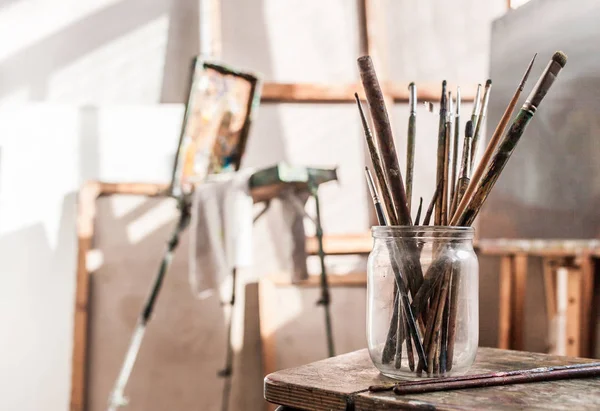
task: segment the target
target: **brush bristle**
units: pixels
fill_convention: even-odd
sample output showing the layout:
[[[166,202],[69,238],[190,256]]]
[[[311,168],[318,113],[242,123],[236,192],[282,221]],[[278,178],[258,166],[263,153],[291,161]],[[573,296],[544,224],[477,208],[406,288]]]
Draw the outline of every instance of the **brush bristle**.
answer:
[[[558,52],[555,52],[552,58],[552,60],[556,62],[562,67],[566,66],[567,58],[566,54],[561,51],[556,51]]]
[[[465,129],[465,135],[468,137],[472,137],[473,135],[473,124],[471,120],[467,121]]]
[[[490,80],[489,78],[486,82],[486,87],[487,87],[491,86],[492,82],[491,78]]]
[[[409,84],[409,88],[411,88],[415,86],[415,84],[416,83],[412,82]]]
[[[447,83],[447,81],[445,80],[443,80],[442,85],[444,87],[446,87]]]

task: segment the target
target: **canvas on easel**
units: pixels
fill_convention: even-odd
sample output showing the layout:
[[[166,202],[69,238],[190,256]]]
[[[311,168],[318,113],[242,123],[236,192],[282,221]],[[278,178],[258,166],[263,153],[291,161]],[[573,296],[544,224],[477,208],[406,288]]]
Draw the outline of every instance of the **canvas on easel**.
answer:
[[[207,175],[238,170],[245,149],[253,112],[259,103],[258,78],[251,74],[235,70],[226,66],[208,62],[196,57],[193,62],[189,93],[173,169],[171,185],[171,194],[177,196],[191,192],[194,184],[204,181]]]

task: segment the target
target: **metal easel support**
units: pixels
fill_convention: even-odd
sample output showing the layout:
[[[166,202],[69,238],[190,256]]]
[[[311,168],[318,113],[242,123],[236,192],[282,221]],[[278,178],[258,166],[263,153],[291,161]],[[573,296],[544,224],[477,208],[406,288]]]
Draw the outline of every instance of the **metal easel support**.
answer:
[[[127,405],[128,401],[124,395],[124,391],[137,357],[144,335],[147,324],[152,313],[168,269],[172,260],[174,252],[178,245],[181,234],[189,224],[191,215],[190,212],[191,205],[187,198],[183,197],[178,200],[178,207],[180,211],[179,219],[174,231],[167,244],[167,247],[150,293],[147,298],[139,317],[126,354],[124,361],[112,392],[109,398],[108,411],[116,411],[119,407]]]
[[[321,268],[320,284],[321,286],[321,297],[316,303],[323,306],[325,317],[325,324],[327,343],[328,353],[329,357],[333,357],[335,353],[332,330],[330,307],[330,294],[328,280],[325,263],[325,255],[323,243],[323,232],[321,223],[320,206],[318,191],[318,187],[311,178],[309,183],[309,187],[311,194],[315,200],[316,216],[315,220],[316,230],[316,235],[318,242],[318,250]]]

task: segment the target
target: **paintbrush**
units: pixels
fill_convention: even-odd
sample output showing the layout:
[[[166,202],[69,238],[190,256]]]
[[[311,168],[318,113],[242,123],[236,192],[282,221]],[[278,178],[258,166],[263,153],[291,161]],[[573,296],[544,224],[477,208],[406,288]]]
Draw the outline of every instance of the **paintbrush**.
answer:
[[[442,188],[442,184],[438,184],[435,191],[424,217],[423,222],[423,226],[428,226],[430,222],[433,213],[434,207],[440,194]]]
[[[368,390],[371,392],[377,392],[388,391],[397,388],[398,394],[420,393],[440,391],[453,389],[472,388],[477,387],[473,385],[466,385],[475,382],[483,384],[478,386],[485,386],[489,383],[494,386],[507,384],[497,384],[500,380],[510,384],[544,381],[548,381],[560,379],[583,378],[592,377],[600,374],[600,362],[593,362],[591,363],[583,363],[558,366],[542,367],[525,370],[518,370],[450,377],[442,379],[435,379],[412,381],[404,381],[400,383],[376,385],[369,386]],[[523,379],[515,382],[514,377],[524,377]]]
[[[371,58],[368,56],[363,56],[358,59],[358,63],[360,75],[376,133],[377,142],[380,150],[381,160],[386,181],[389,185],[390,193],[395,209],[399,225],[412,225],[411,217],[407,206],[407,199],[405,190],[396,152],[393,135],[383,95]]]
[[[449,198],[449,183],[450,185],[449,177],[450,155],[450,145],[452,140],[453,110],[453,102],[451,92],[448,92],[448,109],[446,115],[445,133],[444,160],[442,202],[442,218],[441,225],[447,225],[449,220],[448,216]]]
[[[567,56],[558,50],[554,55],[537,82],[502,141],[494,153],[473,195],[465,209],[460,215],[455,216],[456,220],[454,225],[465,226],[470,226],[474,220],[494,185],[529,123],[543,99],[551,87],[559,73],[565,65],[567,61]]]
[[[382,91],[370,56],[363,56],[357,60],[362,83],[369,106],[372,119],[374,124],[383,171],[397,216],[397,225],[412,226],[412,221],[407,205],[407,201],[401,171],[398,163],[393,136]],[[402,258],[402,262],[405,269],[409,289],[412,294],[416,293],[423,280],[419,257],[409,251],[416,250],[416,243],[406,242],[407,258]]]
[[[466,188],[461,196],[456,199],[458,203],[455,213],[462,214],[473,194],[492,156],[496,149],[513,113],[519,98],[523,90],[537,55],[537,52],[530,62],[523,76],[519,85],[507,107],[491,138],[481,159]]]
[[[474,162],[477,152],[477,147],[482,127],[487,113],[487,109],[489,101],[492,83],[491,79],[486,80],[485,88],[480,113],[479,113],[471,146],[471,168],[473,168]]]
[[[446,163],[446,118],[447,106],[446,79],[442,83],[442,91],[440,100],[439,123],[438,136],[437,155],[436,178],[436,186],[442,186],[442,191],[436,201],[434,223],[436,225],[442,225],[443,213],[444,181],[444,171]]]
[[[591,363],[589,364],[580,364],[563,366],[547,367],[541,367],[535,369],[493,373],[446,379],[417,382],[400,383],[395,385],[393,389],[394,393],[398,395],[414,394],[454,390],[530,383],[572,379],[597,377],[600,376],[600,363]]]
[[[417,213],[415,219],[415,226],[418,226],[420,222],[420,218],[422,210],[423,201],[423,197],[420,197],[419,205],[417,211]]]
[[[406,188],[407,204],[409,212],[411,211],[412,193],[414,162],[415,146],[416,124],[417,89],[415,84],[412,81],[409,85],[409,111],[410,109],[407,136],[407,155]]]
[[[460,87],[457,87],[456,98],[456,111],[454,121],[454,138],[452,146],[452,171],[450,183],[450,201],[451,205],[455,196],[454,194],[457,181],[459,149],[460,131],[460,122],[461,100],[461,94]]]
[[[462,154],[460,174],[456,186],[455,194],[453,197],[451,207],[451,221],[456,213],[457,206],[461,201],[467,189],[470,182],[470,154],[471,142],[473,134],[473,128],[472,121],[469,120],[466,124],[465,129],[465,135]]]
[[[387,221],[392,225],[397,225],[397,220],[391,197],[385,179],[380,157],[375,146],[375,143],[360,101],[357,93],[355,93],[355,97],[365,136],[365,138],[373,167],[382,193],[384,206],[387,213]]]
[[[407,205],[406,194],[397,158],[393,136],[382,91],[370,56],[363,56],[357,60],[362,83],[369,106],[376,133],[377,140],[380,151],[382,168],[386,178],[399,225],[413,225]],[[402,245],[407,248],[401,253],[396,253],[400,258],[399,262],[392,258],[392,266],[404,310],[406,314],[410,332],[420,359],[426,361],[423,349],[421,345],[419,331],[413,316],[408,295],[402,275],[406,276],[406,283],[411,293],[415,294],[420,287],[423,280],[420,262],[418,257],[416,242],[407,242]],[[398,307],[396,303],[394,309],[384,350],[382,357],[395,346],[392,336],[397,334],[390,331],[397,326]]]
[[[365,174],[368,186],[376,212],[378,223],[383,226],[388,224],[387,222],[383,208],[378,196],[373,179],[368,167],[365,167]]]
[[[478,84],[472,112],[471,119],[473,126],[474,130],[476,128],[478,121],[478,116],[480,111],[481,103],[481,95],[482,85]]]

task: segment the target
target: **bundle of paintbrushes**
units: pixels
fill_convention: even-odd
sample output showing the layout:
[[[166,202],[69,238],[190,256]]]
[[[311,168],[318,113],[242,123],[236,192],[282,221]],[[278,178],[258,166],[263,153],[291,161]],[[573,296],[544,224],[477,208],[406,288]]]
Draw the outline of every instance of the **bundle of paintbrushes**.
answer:
[[[381,363],[401,368],[401,358],[408,358],[406,365],[418,375],[443,376],[452,369],[457,322],[458,276],[453,275],[454,263],[445,251],[451,242],[444,238],[434,241],[427,264],[423,264],[419,256],[424,246],[417,232],[432,232],[428,226],[433,215],[433,225],[442,229],[446,227],[470,227],[539,106],[568,58],[561,52],[556,52],[508,129],[509,123],[536,57],[531,61],[478,163],[475,158],[481,137],[492,87],[492,80],[478,86],[471,117],[465,123],[463,136],[461,124],[461,95],[459,87],[454,95],[443,81],[440,95],[439,124],[436,155],[431,157],[437,160],[435,192],[420,225],[423,202],[421,198],[413,221],[411,211],[412,207],[414,155],[416,146],[417,110],[417,86],[413,83],[409,84],[410,108],[407,142],[406,187],[403,181],[384,98],[370,56],[358,58],[358,65],[375,133],[373,138],[358,96],[356,98],[364,129],[375,178],[366,170],[368,184],[373,197],[380,226],[414,226],[415,234],[407,240],[386,243],[391,257],[390,270],[393,274],[394,290],[389,290],[393,308],[381,354]]]

